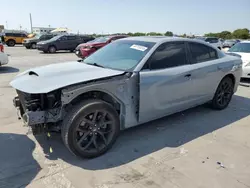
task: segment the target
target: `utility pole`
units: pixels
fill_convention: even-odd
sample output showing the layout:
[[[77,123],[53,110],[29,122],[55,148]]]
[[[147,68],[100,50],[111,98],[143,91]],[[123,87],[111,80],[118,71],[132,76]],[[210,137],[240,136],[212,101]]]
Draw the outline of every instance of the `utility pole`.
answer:
[[[8,22],[6,20],[6,29],[8,29]]]
[[[30,18],[30,22],[31,32],[32,34],[33,32],[32,19],[31,13],[29,14]]]

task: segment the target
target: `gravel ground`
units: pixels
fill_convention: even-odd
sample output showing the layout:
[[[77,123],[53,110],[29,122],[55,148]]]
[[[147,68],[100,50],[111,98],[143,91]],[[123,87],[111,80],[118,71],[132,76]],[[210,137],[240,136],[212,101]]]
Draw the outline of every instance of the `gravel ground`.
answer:
[[[72,188],[141,188],[145,187],[150,188],[224,188],[250,188],[250,182],[250,112],[250,88],[240,86],[229,107],[222,111],[215,111],[202,106],[127,130],[123,132],[112,149],[103,156],[90,160],[77,158],[71,155],[61,142],[60,135],[54,133],[49,141],[43,136],[35,137],[28,133],[28,129],[22,126],[22,122],[17,119],[16,112],[12,104],[12,99],[15,95],[15,91],[8,85],[15,75],[29,68],[54,63],[77,60],[75,54],[65,52],[53,54],[44,54],[34,50],[27,50],[21,46],[4,48],[9,55],[10,63],[6,66],[0,68],[0,188],[32,187],[39,188],[49,187]]]

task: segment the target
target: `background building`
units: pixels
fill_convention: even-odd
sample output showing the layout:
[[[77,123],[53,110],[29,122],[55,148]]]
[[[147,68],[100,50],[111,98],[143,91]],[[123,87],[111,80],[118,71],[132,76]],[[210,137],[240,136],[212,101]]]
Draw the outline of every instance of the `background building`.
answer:
[[[40,34],[50,33],[52,31],[56,29],[57,28],[45,27],[32,27],[33,33]]]

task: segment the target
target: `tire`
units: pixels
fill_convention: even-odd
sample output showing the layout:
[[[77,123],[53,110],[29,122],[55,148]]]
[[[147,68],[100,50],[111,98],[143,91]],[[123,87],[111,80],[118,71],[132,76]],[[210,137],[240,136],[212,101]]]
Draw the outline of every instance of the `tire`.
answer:
[[[36,49],[36,43],[32,43],[31,46],[32,49]]]
[[[75,52],[73,51],[75,50],[70,50],[71,53]]]
[[[26,49],[30,49],[30,47],[28,46],[26,46]]]
[[[48,50],[50,53],[55,53],[56,51],[56,47],[54,46],[50,46]]]
[[[112,105],[101,100],[93,99],[84,101],[79,104],[74,106],[66,116],[62,123],[62,127],[61,132],[62,139],[66,147],[75,155],[84,158],[92,158],[97,157],[103,154],[112,147],[118,136],[120,131],[120,123],[119,116],[117,112]],[[95,119],[96,121],[92,120]]]
[[[48,51],[44,50],[43,51],[44,53],[48,53]]]
[[[6,44],[8,44],[6,45],[12,47],[15,46],[15,44],[16,44],[14,40],[8,40]]]
[[[218,87],[213,98],[211,105],[212,108],[218,110],[222,110],[226,108],[229,104],[231,100],[233,94],[234,88],[234,84],[232,78],[231,79],[228,75],[227,77],[223,78]]]

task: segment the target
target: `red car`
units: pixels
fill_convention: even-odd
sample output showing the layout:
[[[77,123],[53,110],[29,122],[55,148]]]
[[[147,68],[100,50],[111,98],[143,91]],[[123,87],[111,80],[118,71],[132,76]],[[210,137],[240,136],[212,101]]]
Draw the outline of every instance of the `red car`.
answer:
[[[100,37],[86,43],[81,44],[77,46],[75,50],[75,54],[80,58],[84,58],[88,56],[104,46],[118,39],[125,38],[129,36],[123,35],[113,35],[111,36]]]

